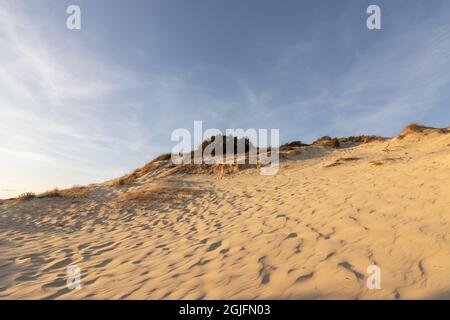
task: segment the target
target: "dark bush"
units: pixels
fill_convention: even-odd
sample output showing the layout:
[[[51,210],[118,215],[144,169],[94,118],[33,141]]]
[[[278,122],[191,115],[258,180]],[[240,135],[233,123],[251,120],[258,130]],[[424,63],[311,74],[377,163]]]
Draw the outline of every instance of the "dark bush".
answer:
[[[317,145],[326,147],[337,148],[340,146],[339,140],[336,138],[332,138],[328,136],[324,136],[320,138],[313,142],[313,145]]]
[[[254,149],[254,147],[250,140],[246,137],[244,138],[240,138],[231,136],[217,135],[218,136],[213,136],[203,141],[200,147],[203,152],[210,144],[215,144],[215,149],[219,149],[219,151],[221,147],[224,155],[228,152],[232,153],[236,155],[240,149],[243,149],[243,153],[247,153],[252,149]],[[232,144],[234,144],[233,152],[228,151]],[[213,150],[212,155],[215,156],[215,150]]]

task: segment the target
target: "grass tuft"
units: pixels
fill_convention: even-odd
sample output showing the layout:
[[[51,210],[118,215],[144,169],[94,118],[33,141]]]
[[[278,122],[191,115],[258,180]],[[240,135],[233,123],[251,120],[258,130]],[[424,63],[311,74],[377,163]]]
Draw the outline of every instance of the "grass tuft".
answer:
[[[20,195],[19,195],[17,199],[20,201],[28,201],[36,198],[36,197],[35,193],[29,192],[25,193],[24,193]]]
[[[413,123],[408,125],[402,130],[402,131],[398,137],[400,139],[402,139],[408,135],[416,133],[422,133],[426,135],[426,134],[431,132],[443,134],[449,133],[449,130],[445,128],[438,128],[428,127],[417,123]]]
[[[45,192],[37,195],[36,197],[39,198],[77,198],[84,197],[88,195],[88,190],[86,187],[74,186],[74,187],[67,189],[60,190],[57,188]]]

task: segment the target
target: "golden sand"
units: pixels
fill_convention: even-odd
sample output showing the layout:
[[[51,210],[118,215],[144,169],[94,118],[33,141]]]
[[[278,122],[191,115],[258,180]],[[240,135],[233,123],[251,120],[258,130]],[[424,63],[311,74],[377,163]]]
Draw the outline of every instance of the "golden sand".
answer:
[[[297,147],[284,154],[279,173],[273,176],[262,176],[257,169],[244,170],[219,179],[211,174],[176,173],[168,163],[160,162],[155,168],[130,184],[115,187],[110,183],[89,186],[83,194],[38,198],[27,200],[7,200],[0,204],[0,299],[268,299],[423,299],[450,298],[450,134],[432,131],[426,134],[414,132],[403,137],[337,149],[318,146]],[[367,267],[375,264],[381,269],[381,290],[369,290],[366,285]],[[76,264],[81,270],[81,289],[71,290],[67,286],[67,266]]]

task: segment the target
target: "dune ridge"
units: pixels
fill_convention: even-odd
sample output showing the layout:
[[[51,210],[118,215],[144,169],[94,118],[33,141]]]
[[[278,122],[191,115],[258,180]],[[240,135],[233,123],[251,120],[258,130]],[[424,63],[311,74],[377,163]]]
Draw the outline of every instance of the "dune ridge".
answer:
[[[255,166],[238,167],[174,166],[164,155],[119,182],[115,180],[71,190],[57,190],[38,196],[0,201],[0,299],[373,299],[450,298],[450,130],[411,125],[405,128],[399,136],[385,139],[372,136],[337,140],[323,138],[309,146],[299,142],[281,147],[279,174],[262,177]],[[74,264],[81,269],[81,289],[71,291],[66,285],[66,267]],[[381,268],[381,290],[369,290],[366,285],[367,269],[372,264]]]

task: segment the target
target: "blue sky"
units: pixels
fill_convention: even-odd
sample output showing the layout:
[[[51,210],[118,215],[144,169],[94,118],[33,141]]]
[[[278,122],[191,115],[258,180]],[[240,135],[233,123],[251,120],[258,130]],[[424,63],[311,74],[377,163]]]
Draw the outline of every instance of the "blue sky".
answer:
[[[299,139],[306,142],[325,134],[336,136],[367,134],[395,135],[406,123],[419,122],[434,126],[448,126],[450,118],[450,2],[446,0],[345,1],[183,0],[160,0],[8,1],[0,0],[0,199],[28,191],[43,191],[48,189],[103,181],[118,176],[144,164],[158,154],[169,151],[176,144],[170,140],[170,134],[177,128],[192,129],[194,120],[202,120],[205,128],[279,128],[282,142]],[[381,6],[382,30],[371,31],[366,28],[366,9],[370,3]],[[80,5],[82,13],[82,30],[68,30],[65,25],[69,4]]]

